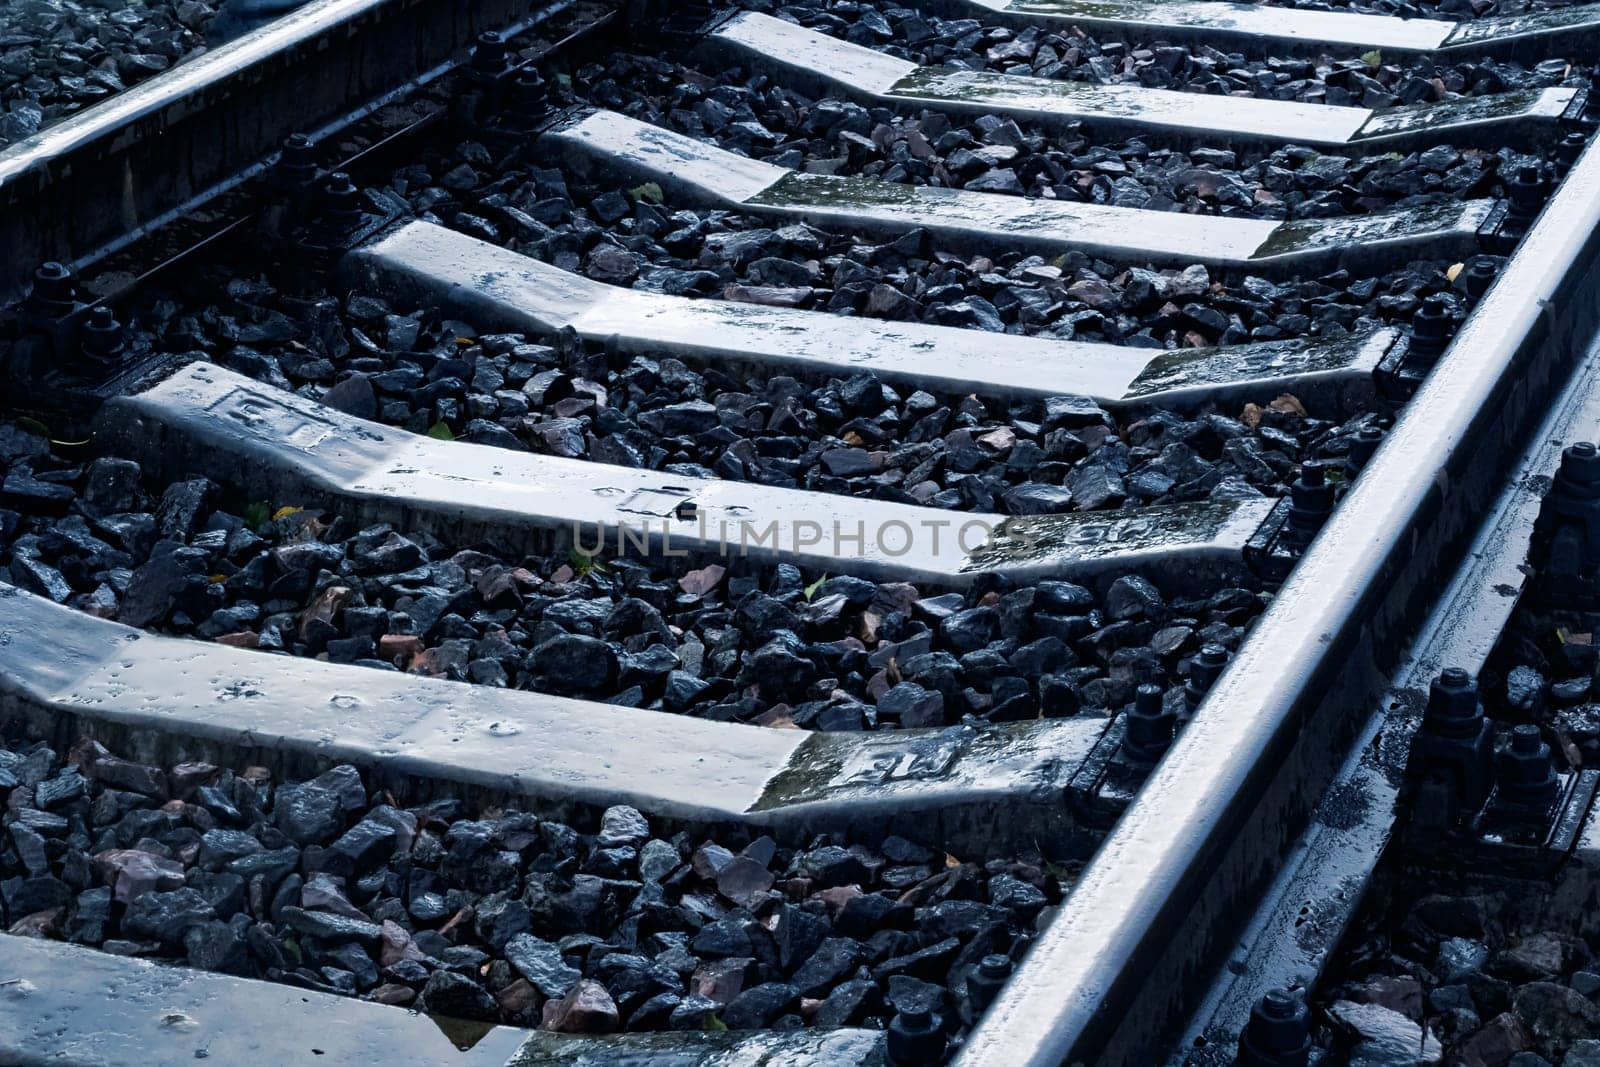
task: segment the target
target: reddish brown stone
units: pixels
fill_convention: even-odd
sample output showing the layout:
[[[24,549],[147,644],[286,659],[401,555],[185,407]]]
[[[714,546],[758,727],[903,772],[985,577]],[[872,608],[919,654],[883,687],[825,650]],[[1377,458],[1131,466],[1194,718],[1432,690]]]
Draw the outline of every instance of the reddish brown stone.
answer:
[[[375,988],[367,995],[367,999],[379,1003],[394,1006],[409,1006],[414,1000],[416,995],[414,990],[405,985],[397,983],[386,983]]]
[[[582,1034],[602,1034],[615,1032],[620,1024],[619,1012],[608,991],[600,983],[587,979],[580,982],[564,997],[546,1002],[543,1011],[541,1028],[551,1032]]]
[[[541,1005],[541,995],[526,979],[520,977],[509,984],[496,995],[497,1004],[507,1017],[515,1021],[530,1021],[536,1017]]]
[[[755,959],[734,957],[708,960],[701,963],[690,978],[689,986],[690,992],[703,996],[724,1006],[746,988],[756,976]]]
[[[1462,1041],[1449,1051],[1446,1061],[1456,1067],[1502,1067],[1515,1053],[1528,1049],[1529,1041],[1521,1023],[1513,1013],[1505,1012],[1493,1018],[1475,1033]]]
[[[407,664],[424,650],[423,640],[416,635],[388,634],[379,638],[377,646],[379,659],[392,663],[403,659]]]
[[[93,863],[104,881],[113,887],[113,898],[123,903],[130,903],[148,891],[169,891],[183,887],[185,883],[183,866],[175,860],[165,859],[139,849],[112,849],[93,856]]]

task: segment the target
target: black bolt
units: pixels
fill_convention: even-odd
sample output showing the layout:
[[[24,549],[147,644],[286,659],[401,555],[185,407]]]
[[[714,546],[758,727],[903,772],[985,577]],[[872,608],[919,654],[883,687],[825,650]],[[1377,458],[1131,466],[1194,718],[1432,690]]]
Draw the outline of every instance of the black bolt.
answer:
[[[1378,426],[1368,425],[1360,428],[1350,440],[1344,466],[1347,481],[1352,480],[1369,462],[1384,438],[1384,430]]]
[[[313,143],[307,135],[298,133],[289,135],[283,142],[278,159],[271,171],[271,181],[278,190],[283,201],[294,211],[302,215],[309,212],[315,201],[321,172],[316,162]]]
[[[328,176],[323,195],[323,220],[330,230],[346,234],[361,223],[360,193],[347,173],[335,172]]]
[[[1171,746],[1177,717],[1166,710],[1163,690],[1158,686],[1147,683],[1137,687],[1133,706],[1126,714],[1122,750],[1129,759],[1142,763],[1154,763]]]
[[[30,298],[36,308],[50,318],[60,318],[72,312],[76,298],[76,286],[70,269],[59,261],[49,261],[39,266],[34,273],[34,283]]]
[[[1303,546],[1309,543],[1331,514],[1335,503],[1334,487],[1326,478],[1326,462],[1319,460],[1309,460],[1302,464],[1300,475],[1290,487],[1290,504],[1287,522],[1284,529],[1285,538],[1294,545]]]
[[[1581,441],[1569,446],[1563,450],[1562,458],[1553,487],[1565,494],[1587,500],[1600,499],[1600,447],[1593,442]]]
[[[1463,274],[1464,287],[1469,301],[1476,303],[1489,289],[1496,277],[1497,267],[1493,258],[1480,256],[1472,259],[1467,265]]]
[[[1510,744],[1500,752],[1496,768],[1499,797],[1514,805],[1545,808],[1555,799],[1560,786],[1551,757],[1551,749],[1541,738],[1538,726],[1523,724],[1513,728]]]
[[[889,1063],[895,1067],[925,1067],[938,1062],[945,1052],[946,1040],[939,1017],[923,1007],[896,1013],[890,1023],[887,1036],[887,1050]]]
[[[317,169],[313,142],[307,134],[297,133],[284,138],[276,168],[290,179],[298,184],[307,183],[315,179]]]
[[[1208,643],[1191,659],[1189,676],[1185,686],[1185,697],[1187,706],[1191,712],[1196,708],[1226,667],[1230,657],[1229,651],[1220,644]]]
[[[1240,1037],[1237,1064],[1241,1067],[1304,1067],[1308,1063],[1311,1043],[1309,1013],[1302,997],[1286,989],[1269,990],[1253,1007],[1249,1022]]]
[[[93,362],[105,365],[114,365],[120,362],[124,346],[122,324],[117,321],[109,307],[99,306],[92,311],[83,327],[81,344],[84,355]]]
[[[1505,184],[1509,206],[1507,221],[1524,230],[1537,215],[1542,206],[1545,190],[1545,183],[1541,167],[1534,163],[1527,163],[1520,166]]]
[[[1544,578],[1564,582],[1569,579],[1589,580],[1600,563],[1600,450],[1593,442],[1578,442],[1564,449],[1558,470],[1535,523],[1533,561]]]
[[[966,983],[967,995],[975,1015],[983,1012],[992,1001],[1010,974],[1012,964],[1009,957],[1002,954],[990,954],[981,959],[976,969],[969,973]]]
[[[549,95],[549,84],[536,67],[526,66],[516,71],[511,80],[511,97],[510,110],[515,114],[522,117],[535,117],[545,108]]]
[[[507,67],[508,48],[504,38],[500,33],[493,31],[484,31],[478,35],[471,52],[471,61],[472,69],[480,73],[492,75],[502,73]]]
[[[1555,149],[1554,156],[1556,163],[1563,173],[1575,163],[1581,154],[1587,143],[1587,136],[1581,131],[1573,130],[1567,132],[1558,143]]]
[[[1479,810],[1487,798],[1493,774],[1492,726],[1485,717],[1475,679],[1460,667],[1448,667],[1432,682],[1423,723],[1415,738],[1411,758],[1412,771],[1419,780],[1434,780],[1445,784],[1452,813],[1440,813],[1446,820]]]
[[[1424,719],[1424,728],[1443,737],[1454,739],[1467,739],[1476,736],[1482,725],[1484,717],[1475,681],[1467,671],[1458,667],[1447,667],[1431,683],[1428,703]]]
[[[1448,345],[1452,321],[1450,301],[1440,293],[1426,298],[1413,316],[1410,355],[1425,365],[1431,367],[1443,353]]]

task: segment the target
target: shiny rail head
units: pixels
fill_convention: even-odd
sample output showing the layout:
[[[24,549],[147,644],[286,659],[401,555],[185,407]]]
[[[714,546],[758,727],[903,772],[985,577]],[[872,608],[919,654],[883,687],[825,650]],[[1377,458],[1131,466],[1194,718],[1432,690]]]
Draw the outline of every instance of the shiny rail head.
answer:
[[[289,50],[309,45],[320,37],[341,31],[358,20],[369,18],[396,0],[311,0],[256,32],[210,50],[160,76],[151,78],[32,136],[0,150],[0,202],[6,201],[5,186],[25,175],[48,173],[55,161],[95,143],[156,132],[140,125],[173,109],[192,110],[200,108],[208,98],[255,67],[273,61]]]

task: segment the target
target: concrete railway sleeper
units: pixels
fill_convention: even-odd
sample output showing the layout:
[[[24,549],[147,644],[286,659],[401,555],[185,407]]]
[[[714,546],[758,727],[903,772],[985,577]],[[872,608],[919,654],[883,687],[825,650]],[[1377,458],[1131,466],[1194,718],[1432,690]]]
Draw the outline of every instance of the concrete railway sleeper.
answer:
[[[1535,945],[1422,945],[1467,993],[1424,991],[1455,1031],[1410,1013],[1398,978],[1321,964],[1355,918],[1362,887],[1443,862],[1386,815],[1396,798],[1469,853],[1509,849],[1566,904],[1593,896],[1593,772],[1522,725],[1505,738],[1502,779],[1484,797],[1441,794],[1425,715],[1411,774],[1368,716],[1374,694],[1418,673],[1439,640],[1485,652],[1490,588],[1519,588],[1515,530],[1548,457],[1527,446],[1577,425],[1599,217],[1585,5],[1447,20],[1392,17],[1387,0],[1315,12],[1194,0],[1121,7],[976,3],[833,9],[799,0],[754,12],[601,12],[497,1],[453,11],[423,0],[324,0],[0,153],[0,189],[33,289],[0,323],[0,930],[0,1059],[123,1064],[237,1055],[498,1063],[1139,1064],[1242,1048],[1244,1057],[1373,1054],[1379,1029],[1468,1044],[1489,1028],[1553,1062],[1578,1048],[1549,1023],[1592,976],[1559,931]],[[1556,650],[1530,593],[1506,649],[1522,693],[1564,709],[1579,679],[1534,686],[1527,670],[1572,662],[1591,590],[1588,453],[1573,451],[1538,527],[1537,593],[1562,599]],[[1484,843],[1505,803],[1538,793],[1557,831]],[[1539,944],[1568,953],[1489,1020],[1488,981],[1540,961]],[[1277,934],[1296,896],[1336,883],[1317,936]],[[334,125],[263,156],[296,123],[287,86],[333,85],[299,118]],[[1246,972],[1206,983],[1252,911]],[[1321,814],[1273,893],[1265,890],[1320,796]],[[427,32],[430,48],[376,63],[382,42]],[[41,226],[72,196],[94,209],[70,227]],[[1475,567],[1425,611],[1468,542]],[[1285,976],[1319,990],[1306,1005],[1262,985]],[[116,211],[88,158],[132,188]],[[228,107],[238,130],[202,151]],[[1386,867],[1356,858],[1394,839]]]

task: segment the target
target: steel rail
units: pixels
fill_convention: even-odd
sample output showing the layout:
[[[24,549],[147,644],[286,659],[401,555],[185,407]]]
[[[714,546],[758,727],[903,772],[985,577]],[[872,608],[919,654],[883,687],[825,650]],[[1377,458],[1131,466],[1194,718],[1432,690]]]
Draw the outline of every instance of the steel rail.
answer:
[[[1440,597],[1393,676],[1392,686],[1372,712],[1337,782],[1324,793],[1319,809],[1230,959],[1244,964],[1219,969],[1201,1006],[1167,1059],[1167,1067],[1199,1067],[1212,1063],[1217,1045],[1231,1046],[1248,1022],[1254,1003],[1272,988],[1315,989],[1334,958],[1335,949],[1365,902],[1366,889],[1396,829],[1395,808],[1414,731],[1420,724],[1431,681],[1447,666],[1481,675],[1534,574],[1527,566],[1530,533],[1543,506],[1543,491],[1557,472],[1564,446],[1591,438],[1600,422],[1600,339],[1598,335],[1509,475],[1502,482],[1502,491],[1455,574],[1440,584]]]
[[[1176,744],[1087,868],[1069,899],[968,1040],[956,1063],[963,1067],[1045,1067],[1068,1062],[1120,1067],[1151,1063],[1194,1005],[1188,1001],[1229,947],[1341,761],[1438,591],[1437,577],[1463,550],[1552,391],[1586,347],[1600,317],[1592,295],[1600,244],[1600,150],[1592,145],[1580,158],[1519,250],[1408,407],[1352,491],[1240,649]]]
[[[157,224],[178,207],[235,176],[274,151],[285,136],[317,126],[404,87],[411,88],[447,69],[449,58],[485,29],[504,27],[530,11],[530,0],[316,0],[294,13],[114,97],[0,152],[0,249],[0,302],[18,296],[33,268],[45,260],[77,261],[91,250]]]
[[[1513,262],[1468,324],[1182,737],[1086,872],[1080,885],[965,1045],[960,1064],[1146,1064],[1187,1015],[1221,951],[1231,940],[1343,759],[1436,590],[1434,579],[1473,534],[1479,514],[1556,383],[1586,344],[1600,312],[1588,295],[1600,252],[1600,149],[1586,152]],[[39,259],[74,252],[153,222],[194,191],[227,181],[335,100],[343,114],[364,89],[388,94],[401,77],[394,54],[369,86],[367,60],[394,33],[448,54],[482,28],[474,16],[491,9],[510,22],[529,0],[321,0],[301,13],[180,69],[189,86],[176,93],[161,78],[144,98],[132,92],[17,147],[37,152],[38,167],[15,165],[19,150],[0,155],[0,239],[37,232],[40,250],[7,243],[13,254],[0,274],[0,297]],[[305,103],[308,72],[353,68],[358,73],[319,81]],[[275,34],[286,34],[279,49],[254,51]],[[302,21],[316,11],[331,19],[319,29]],[[428,75],[427,57],[401,55]],[[302,52],[306,67],[276,68]],[[64,252],[40,251],[53,240]]]

